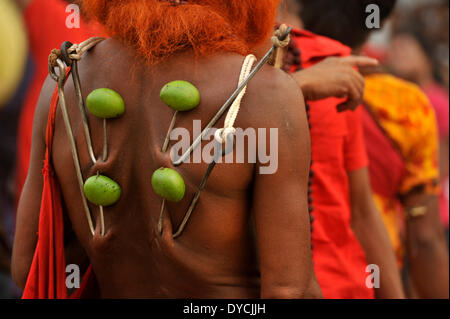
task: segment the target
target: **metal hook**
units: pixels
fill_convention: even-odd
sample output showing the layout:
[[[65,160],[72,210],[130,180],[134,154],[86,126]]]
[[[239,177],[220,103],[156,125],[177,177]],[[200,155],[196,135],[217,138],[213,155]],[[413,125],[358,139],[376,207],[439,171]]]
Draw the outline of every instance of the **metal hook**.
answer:
[[[192,214],[196,207],[200,197],[201,193],[205,187],[208,180],[216,165],[219,158],[225,155],[229,152],[229,148],[226,147],[224,151],[222,148],[223,144],[216,142],[215,150],[221,150],[215,153],[211,163],[208,166],[207,170],[204,175],[199,187],[195,194],[185,215],[182,222],[179,227],[175,234],[172,235],[174,239],[180,236],[184,230]],[[229,136],[230,139],[234,137]],[[162,217],[162,212],[161,215]]]
[[[214,116],[198,137],[196,138],[186,152],[177,160],[172,162],[173,166],[178,166],[182,164],[190,155],[195,148],[200,144],[202,140],[206,135],[209,129],[210,129],[215,125],[225,112],[229,108],[240,93],[247,85],[248,83],[264,65],[269,59],[277,48],[274,44],[269,50],[248,76],[238,87],[224,104]],[[289,27],[286,32],[279,38],[282,42],[289,34],[292,30],[292,27]]]
[[[176,122],[177,114],[178,116],[178,111],[175,111],[172,118],[164,143],[162,148],[162,152],[164,153],[167,151],[169,144],[170,140],[170,136],[172,132]]]
[[[198,137],[194,141],[188,149],[177,161],[173,161],[173,166],[180,166],[184,161],[201,142],[210,129],[215,125],[225,112],[229,108],[240,93],[247,85],[248,83],[270,58],[277,48],[274,44],[269,50],[262,59],[255,67],[243,82],[238,87],[230,97],[214,116]],[[230,151],[230,147],[225,142],[225,151],[222,150],[222,144],[218,142],[221,152],[216,153],[212,161],[209,165],[199,187],[192,200],[187,212],[184,217],[182,222],[173,237],[174,239],[180,236],[184,230],[198,202],[200,195],[217,163],[218,158],[226,154]],[[279,37],[280,41],[283,41],[289,34],[292,30],[290,26],[283,35]]]
[[[68,136],[74,164],[77,178],[81,194],[83,205],[90,230],[93,236],[95,235],[95,230],[87,200],[84,194],[84,183],[77,149],[75,139],[73,135],[69,116],[67,110],[64,92],[64,86],[66,75],[66,65],[59,59],[56,60],[59,69],[58,86],[59,99],[59,103],[61,108],[66,132]]]
[[[97,160],[94,153],[91,136],[89,127],[87,114],[85,108],[84,100],[83,100],[80,81],[77,63],[77,61],[73,59],[72,64],[72,76],[74,84],[75,91],[78,103],[78,106],[82,116],[82,120],[84,129],[84,133],[88,149],[88,152],[92,162],[95,164]]]

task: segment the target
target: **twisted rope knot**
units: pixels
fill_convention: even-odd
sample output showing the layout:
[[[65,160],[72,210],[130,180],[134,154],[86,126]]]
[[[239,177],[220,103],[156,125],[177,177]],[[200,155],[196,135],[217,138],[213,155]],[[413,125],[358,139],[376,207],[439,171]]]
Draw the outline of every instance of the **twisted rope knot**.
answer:
[[[53,68],[57,66],[57,62],[56,62],[61,56],[61,51],[58,49],[52,49],[52,50],[48,58],[48,61],[49,65],[53,67]]]
[[[284,40],[281,39],[286,33],[288,30],[288,26],[284,24],[282,24],[275,32],[271,39],[272,44],[277,47],[279,48],[283,48],[289,45],[290,41],[290,34],[287,35],[284,39]]]
[[[93,37],[79,44],[73,44],[67,51],[69,58],[73,60],[80,61],[84,53],[89,50],[100,42],[105,39],[101,37]],[[50,67],[54,68],[58,66],[57,61],[58,59],[62,59],[61,53],[61,49],[53,49],[50,54],[48,61]]]

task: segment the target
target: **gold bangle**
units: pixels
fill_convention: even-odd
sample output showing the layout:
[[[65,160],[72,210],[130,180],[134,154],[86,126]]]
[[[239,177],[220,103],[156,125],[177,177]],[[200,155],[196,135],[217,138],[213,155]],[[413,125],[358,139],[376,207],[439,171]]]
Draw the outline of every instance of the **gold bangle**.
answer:
[[[411,218],[417,218],[422,217],[427,214],[427,207],[425,206],[416,206],[418,207],[414,207],[408,210],[408,216]]]

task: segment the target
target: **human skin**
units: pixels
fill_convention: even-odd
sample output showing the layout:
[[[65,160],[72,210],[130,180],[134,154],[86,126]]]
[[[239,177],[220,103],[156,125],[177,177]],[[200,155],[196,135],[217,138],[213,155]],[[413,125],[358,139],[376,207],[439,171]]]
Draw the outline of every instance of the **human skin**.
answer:
[[[309,68],[295,72],[293,75],[303,92],[307,101],[314,101],[333,97],[346,98],[346,101],[336,107],[339,112],[350,110],[355,110],[361,103],[363,99],[365,82],[364,77],[355,69],[359,67],[373,67],[378,65],[377,59],[359,56],[350,56],[348,57],[329,57]]]
[[[284,1],[280,1],[279,10],[278,8],[277,17],[277,21],[280,21],[295,28],[303,28],[303,24],[302,22],[295,13],[298,13],[300,9],[300,5],[297,1],[285,0]]]
[[[448,250],[442,225],[440,221],[438,207],[438,198],[434,195],[429,195],[424,192],[416,191],[407,195],[403,200],[405,211],[409,211],[412,207],[425,206],[428,212],[424,216],[407,219],[406,240],[407,255],[411,281],[418,298],[430,298],[434,299],[438,298],[449,299],[449,263]]]
[[[368,168],[367,167],[359,170],[348,172],[352,213],[351,222],[352,228],[366,254],[366,259],[369,264],[376,264],[380,270],[380,287],[375,289],[377,299],[401,299],[405,298],[400,275],[397,265],[394,252],[386,229],[383,222],[381,215],[377,209],[373,198]]]
[[[172,238],[207,168],[207,164],[184,164],[176,168],[186,181],[186,197],[179,203],[167,205],[162,237],[157,230],[161,200],[153,191],[150,182],[153,171],[163,166],[173,168],[169,154],[160,152],[173,112],[159,100],[159,91],[164,84],[173,80],[182,79],[194,83],[201,93],[201,104],[196,110],[178,114],[177,127],[187,128],[193,137],[192,120],[201,120],[203,127],[236,88],[243,57],[231,54],[195,59],[191,52],[176,54],[157,66],[146,67],[134,53],[114,40],[109,39],[101,43],[85,56],[79,66],[84,98],[92,90],[101,87],[109,87],[119,92],[125,100],[126,110],[122,118],[108,121],[108,138],[110,153],[107,161],[90,162],[83,134],[80,115],[77,111],[72,80],[67,80],[66,91],[69,113],[77,142],[84,179],[99,171],[117,181],[122,189],[122,197],[116,205],[105,209],[106,237],[91,236],[85,217],[61,112],[57,111],[52,158],[57,177],[61,185],[66,211],[67,262],[83,265],[91,263],[95,272],[102,298],[296,298],[321,296],[313,271],[310,243],[310,228],[307,204],[307,186],[310,157],[310,144],[303,98],[295,82],[281,71],[268,66],[263,68],[250,83],[235,126],[245,128],[278,128],[279,142],[279,170],[273,175],[258,175],[259,164],[217,164],[184,233],[176,239]],[[37,108],[35,119],[30,170],[19,205],[12,266],[14,280],[23,288],[30,266],[37,239],[39,205],[42,188],[42,163],[45,147],[44,132],[54,81],[46,80]],[[102,120],[89,116],[95,153],[100,155],[102,147]],[[89,206],[98,222],[98,207]],[[216,126],[223,127],[224,116]]]
[[[425,86],[432,82],[434,82],[432,65],[427,56],[427,54],[421,47],[418,41],[412,35],[399,33],[401,34],[394,35],[388,53],[388,64],[393,73],[403,78],[416,83],[420,86]]]

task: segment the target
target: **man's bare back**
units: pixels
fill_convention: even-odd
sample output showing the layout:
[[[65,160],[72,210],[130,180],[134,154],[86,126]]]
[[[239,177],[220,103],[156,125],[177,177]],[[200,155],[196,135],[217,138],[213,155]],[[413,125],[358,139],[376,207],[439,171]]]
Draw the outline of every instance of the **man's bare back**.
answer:
[[[61,185],[68,218],[66,230],[68,263],[92,264],[102,297],[113,298],[133,297],[138,298],[295,298],[317,295],[311,261],[309,219],[307,209],[307,184],[309,165],[309,136],[302,96],[294,81],[281,71],[266,66],[250,83],[235,126],[241,128],[278,128],[278,170],[275,174],[259,175],[259,164],[217,164],[182,235],[174,240],[172,235],[179,226],[209,164],[184,164],[176,168],[186,181],[186,195],[181,202],[168,204],[162,237],[157,229],[162,199],[152,189],[151,176],[160,166],[173,168],[169,154],[160,151],[174,112],[159,99],[159,91],[168,81],[185,80],[194,84],[200,91],[201,103],[195,110],[179,114],[175,127],[187,128],[193,140],[193,120],[201,120],[203,128],[236,88],[243,57],[231,54],[205,58],[195,57],[188,52],[173,56],[157,66],[147,67],[130,51],[114,40],[106,40],[85,55],[79,66],[84,99],[94,89],[108,87],[118,92],[126,103],[126,112],[120,119],[108,120],[109,160],[91,164],[87,150],[81,119],[76,103],[72,80],[68,80],[65,88],[69,114],[77,143],[84,180],[99,172],[117,181],[122,189],[122,196],[115,206],[105,208],[106,236],[92,236],[86,220],[61,111],[57,111],[52,158],[57,177]],[[19,209],[19,221],[27,219],[28,226],[16,234],[25,242],[15,248],[16,264],[30,262],[36,239],[29,233],[37,223],[39,207],[32,201],[39,197],[39,176],[43,155],[46,118],[55,83],[47,80],[36,113],[30,172]],[[100,155],[103,144],[102,120],[88,115],[95,153]],[[99,216],[98,206],[89,205],[96,222]],[[215,127],[223,127],[224,116]],[[267,141],[257,140],[270,145],[268,136]]]

